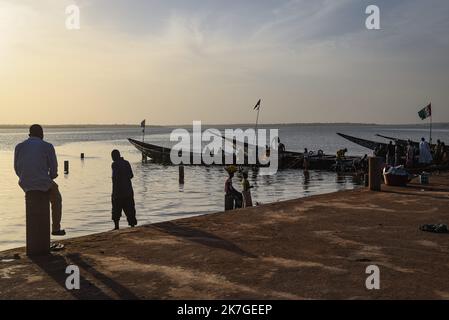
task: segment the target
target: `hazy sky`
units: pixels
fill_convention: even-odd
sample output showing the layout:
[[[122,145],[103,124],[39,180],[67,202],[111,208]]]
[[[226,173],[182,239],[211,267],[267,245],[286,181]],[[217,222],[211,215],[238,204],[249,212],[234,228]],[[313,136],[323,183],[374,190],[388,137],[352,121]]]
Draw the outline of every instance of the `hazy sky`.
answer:
[[[434,107],[434,121],[449,122],[449,1],[444,0],[146,0],[0,0],[0,124],[42,123],[48,124],[103,123],[138,123],[144,118],[152,124],[177,124],[200,120],[209,123],[239,123],[255,121],[254,104],[262,97],[261,122],[351,122],[404,123],[419,122],[417,111],[431,100]],[[75,3],[81,8],[81,30],[70,31],[65,28],[65,7]],[[371,3],[381,8],[381,30],[375,31],[365,29],[365,9]]]

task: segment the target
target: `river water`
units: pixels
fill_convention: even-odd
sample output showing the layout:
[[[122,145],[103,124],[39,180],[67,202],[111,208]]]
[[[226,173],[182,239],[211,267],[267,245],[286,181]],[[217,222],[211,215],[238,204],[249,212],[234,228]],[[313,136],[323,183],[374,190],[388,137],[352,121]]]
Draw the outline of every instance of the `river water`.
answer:
[[[133,182],[139,224],[153,223],[219,211],[223,210],[224,200],[223,190],[226,174],[221,167],[185,167],[185,186],[180,186],[178,182],[178,168],[173,166],[164,166],[152,163],[142,164],[139,152],[130,145],[126,138],[141,139],[141,132],[139,127],[94,127],[80,128],[69,127],[65,128],[47,128],[45,139],[55,145],[60,167],[60,175],[57,179],[63,198],[63,216],[62,225],[67,231],[67,238],[110,230],[113,226],[110,215],[111,171],[110,151],[116,147],[131,164],[135,175]],[[362,126],[342,125],[282,125],[269,128],[279,128],[280,136],[288,150],[301,151],[306,147],[310,150],[322,150],[333,155],[337,149],[344,147],[349,148],[349,154],[362,155],[370,151],[346,141],[334,133],[339,132],[379,141],[385,141],[374,136],[377,133],[418,140],[422,136],[428,136],[428,129],[421,127]],[[24,192],[19,188],[13,168],[13,151],[16,144],[27,138],[27,128],[2,128],[0,134],[0,250],[23,246],[25,242],[25,215]],[[351,175],[344,175],[331,172],[311,171],[308,175],[299,170],[284,170],[273,176],[260,176],[255,172],[250,172],[249,178],[254,187],[252,191],[254,202],[267,203],[355,188],[361,185],[361,181]],[[171,127],[151,127],[147,129],[146,141],[156,144],[167,146],[173,145],[169,140]],[[434,130],[434,137],[449,141],[449,128],[443,128]],[[65,176],[62,171],[63,160],[70,161],[70,173]],[[85,160],[80,160],[80,153],[85,153]],[[240,188],[238,178],[233,184]],[[126,227],[126,221],[122,220],[122,227]]]

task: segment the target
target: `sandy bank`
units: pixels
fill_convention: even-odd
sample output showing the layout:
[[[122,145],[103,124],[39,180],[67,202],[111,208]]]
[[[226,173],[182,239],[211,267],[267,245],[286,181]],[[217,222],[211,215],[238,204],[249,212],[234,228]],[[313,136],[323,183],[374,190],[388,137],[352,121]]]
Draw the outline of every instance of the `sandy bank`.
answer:
[[[421,223],[449,223],[449,174],[432,177],[432,184],[424,188],[415,184],[407,188],[384,187],[383,192],[373,193],[363,190],[347,191],[278,203],[227,213],[220,213],[99,234],[64,241],[66,249],[49,257],[31,260],[25,256],[23,248],[0,253],[2,257],[19,254],[21,258],[10,262],[0,262],[0,299],[28,298],[35,299],[207,299],[229,298],[305,299],[417,299],[449,299],[449,235],[427,233],[417,230]],[[78,265],[81,271],[81,290],[69,291],[65,289],[65,267],[70,264]],[[366,267],[373,264],[378,265],[381,273],[381,290],[369,291],[365,288]]]

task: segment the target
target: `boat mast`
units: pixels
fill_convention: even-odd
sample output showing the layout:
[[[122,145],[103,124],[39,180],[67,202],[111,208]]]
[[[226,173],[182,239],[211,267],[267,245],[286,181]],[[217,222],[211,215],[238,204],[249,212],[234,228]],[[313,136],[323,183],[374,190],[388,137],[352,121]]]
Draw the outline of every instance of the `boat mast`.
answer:
[[[258,127],[259,116],[261,104],[261,100],[260,98],[257,104],[256,103],[255,109],[257,109],[256,123],[255,128],[256,141],[255,142],[256,148],[258,145],[258,131],[257,133]]]
[[[430,132],[429,143],[431,147],[432,145],[432,109],[431,107],[430,118]]]
[[[254,108],[255,109],[257,109],[256,123],[255,130],[255,138],[256,154],[257,159],[259,155],[258,136],[258,126],[259,116],[261,104],[261,99],[259,99],[259,100]]]

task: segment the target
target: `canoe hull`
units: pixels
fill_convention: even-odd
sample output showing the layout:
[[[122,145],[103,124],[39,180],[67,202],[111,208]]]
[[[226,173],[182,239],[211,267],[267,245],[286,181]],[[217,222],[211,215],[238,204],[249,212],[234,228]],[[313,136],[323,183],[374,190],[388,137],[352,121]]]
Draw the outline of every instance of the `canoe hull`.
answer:
[[[386,148],[387,146],[387,144],[385,143],[377,142],[360,138],[355,137],[348,135],[340,133],[338,133],[336,134],[347,140],[371,150],[375,150],[377,147]]]
[[[153,162],[168,165],[173,165],[170,156],[172,149],[146,143],[132,139],[128,139],[131,144],[143,154],[152,160]],[[304,157],[303,153],[287,151],[279,155],[278,169],[303,169],[304,161]],[[334,170],[336,160],[336,156],[322,155],[308,155],[308,169],[317,170]],[[194,165],[211,166],[202,161],[198,164],[195,164],[194,159],[202,159],[201,154],[189,153],[186,157],[191,160],[185,165]],[[236,164],[234,161],[233,164],[241,166],[260,167],[268,166],[269,165],[257,164]],[[360,157],[347,157],[348,168],[354,160],[360,159]],[[224,166],[228,164],[223,157],[222,164],[213,164],[213,166]]]

